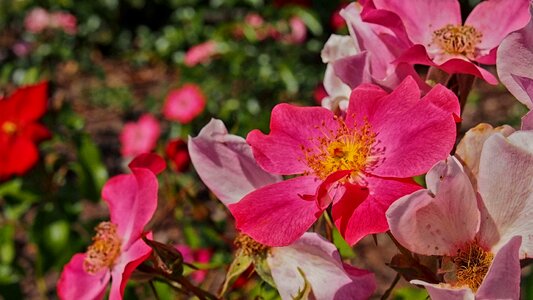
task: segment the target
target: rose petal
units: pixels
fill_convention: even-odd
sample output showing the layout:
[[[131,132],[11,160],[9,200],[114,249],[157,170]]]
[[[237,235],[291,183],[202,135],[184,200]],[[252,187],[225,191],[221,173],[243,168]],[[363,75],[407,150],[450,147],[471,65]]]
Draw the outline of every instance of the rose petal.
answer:
[[[271,246],[284,246],[290,244],[302,235],[316,220],[322,212],[318,207],[316,202],[315,195],[318,185],[321,183],[311,176],[302,176],[266,186],[252,192],[244,197],[241,201],[229,205],[229,208],[236,220],[236,225],[237,229],[250,236],[255,240],[263,244]]]
[[[453,288],[448,285],[438,284],[432,284],[419,280],[413,280],[409,282],[416,285],[421,285],[425,287],[429,294],[432,300],[475,300],[476,298],[473,292],[470,288]]]
[[[111,274],[108,269],[104,269],[96,274],[92,275],[86,272],[83,268],[83,262],[85,258],[85,253],[78,253],[73,256],[69,262],[64,267],[57,284],[57,291],[59,299],[103,299]]]

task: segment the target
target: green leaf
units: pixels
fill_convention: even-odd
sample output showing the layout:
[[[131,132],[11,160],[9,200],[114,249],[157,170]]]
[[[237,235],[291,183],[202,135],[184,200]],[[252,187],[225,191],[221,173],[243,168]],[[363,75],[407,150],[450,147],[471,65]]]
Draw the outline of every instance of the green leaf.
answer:
[[[401,288],[396,290],[394,293],[394,298],[392,299],[399,300],[425,300],[429,298],[428,294],[425,289],[416,288],[410,287],[404,287],[406,288]]]
[[[334,228],[332,232],[333,234],[333,242],[339,251],[340,255],[344,258],[354,258],[356,255],[354,251],[351,246],[347,243],[336,228]]]
[[[242,254],[242,251],[238,250],[235,258],[231,264],[226,274],[226,278],[222,289],[219,295],[220,297],[224,296],[230,286],[236,281],[239,276],[247,270],[254,260],[249,256]]]
[[[297,295],[296,294],[293,298],[293,300],[305,300],[309,299],[309,296],[311,292],[311,286],[306,277],[304,272],[299,268],[298,267],[298,272],[300,273],[304,280],[304,284],[303,288],[299,289]]]
[[[277,287],[276,286],[272,277],[270,267],[267,262],[266,257],[258,256],[257,256],[253,258],[254,260],[254,264],[256,273],[266,282],[273,287]]]

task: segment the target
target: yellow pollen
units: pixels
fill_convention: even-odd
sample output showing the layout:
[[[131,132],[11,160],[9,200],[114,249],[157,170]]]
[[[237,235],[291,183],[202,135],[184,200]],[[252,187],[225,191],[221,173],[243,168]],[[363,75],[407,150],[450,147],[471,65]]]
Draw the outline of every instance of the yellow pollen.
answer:
[[[440,47],[443,52],[453,55],[463,55],[470,59],[474,58],[476,50],[476,46],[482,41],[483,34],[472,26],[468,25],[451,25],[449,24],[433,32],[433,36],[432,43]]]
[[[120,254],[121,242],[117,232],[117,226],[110,222],[102,222],[95,228],[96,234],[93,238],[93,243],[88,247],[83,265],[85,271],[90,274],[94,274],[105,268],[110,268],[114,265],[115,261]]]
[[[2,130],[6,133],[10,135],[14,134],[17,130],[17,126],[15,123],[8,121],[7,121],[2,124]]]
[[[469,286],[475,293],[481,284],[494,258],[494,254],[485,250],[475,242],[468,244],[460,250],[458,250],[457,255],[453,258],[456,268],[456,272],[457,286]]]
[[[258,257],[264,257],[268,253],[269,247],[258,242],[253,239],[249,236],[244,234],[238,234],[234,242],[235,246],[241,250],[244,255]]]
[[[304,161],[318,178],[324,179],[334,172],[350,170],[352,179],[362,172],[372,167],[377,163],[377,159],[376,155],[381,150],[374,147],[377,145],[376,134],[371,131],[370,124],[366,121],[362,127],[353,126],[353,128],[348,127],[343,118],[335,118],[338,123],[338,127],[336,131],[326,128],[324,121],[318,128],[322,131],[323,136],[316,137],[311,140],[316,148],[307,148],[302,145],[302,149],[304,156]]]

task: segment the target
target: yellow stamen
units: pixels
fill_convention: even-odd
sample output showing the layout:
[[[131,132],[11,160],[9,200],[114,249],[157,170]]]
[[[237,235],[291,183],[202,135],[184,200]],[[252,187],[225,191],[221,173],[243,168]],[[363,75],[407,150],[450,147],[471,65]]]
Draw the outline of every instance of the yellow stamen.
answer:
[[[234,242],[235,246],[241,250],[244,255],[258,257],[264,257],[271,248],[256,241],[249,236],[244,234],[238,234]]]
[[[8,121],[7,121],[2,124],[2,130],[6,133],[10,135],[14,134],[17,130],[17,126],[15,123]]]
[[[93,243],[88,247],[83,265],[85,271],[90,274],[94,274],[105,268],[110,268],[114,265],[115,261],[120,254],[121,242],[117,232],[117,226],[110,222],[102,222],[95,228],[96,234],[93,238]]]
[[[456,266],[456,279],[457,281],[456,286],[469,286],[475,293],[483,281],[494,258],[494,254],[485,250],[475,242],[466,245],[460,250],[458,250],[457,255],[453,259]]]
[[[484,35],[471,25],[453,25],[449,24],[433,32],[433,36],[432,43],[438,46],[444,53],[454,55],[463,55],[470,59],[475,58],[476,47],[481,41],[483,36]]]
[[[375,147],[378,143],[376,139],[376,134],[372,132],[370,124],[367,121],[362,127],[353,126],[353,128],[348,127],[342,118],[336,118],[338,123],[338,127],[336,131],[326,128],[325,123],[318,127],[324,134],[311,140],[316,148],[307,148],[302,145],[302,149],[304,156],[304,161],[318,178],[324,179],[336,171],[351,171],[351,178],[357,177],[360,173],[373,167],[378,161],[376,154],[383,150]]]

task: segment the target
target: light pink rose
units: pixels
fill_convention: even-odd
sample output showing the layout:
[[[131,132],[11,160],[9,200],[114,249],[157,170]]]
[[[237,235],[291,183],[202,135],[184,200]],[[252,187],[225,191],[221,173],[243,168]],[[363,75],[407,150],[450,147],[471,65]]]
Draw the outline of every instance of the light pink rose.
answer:
[[[149,114],[146,114],[141,116],[137,122],[129,122],[125,124],[120,135],[121,149],[121,154],[126,157],[133,157],[143,153],[151,152],[155,147],[160,134],[160,126],[158,120]]]
[[[189,67],[192,67],[198,64],[207,62],[210,58],[218,53],[218,47],[217,42],[212,40],[196,45],[192,47],[186,52],[184,60],[184,64]]]

